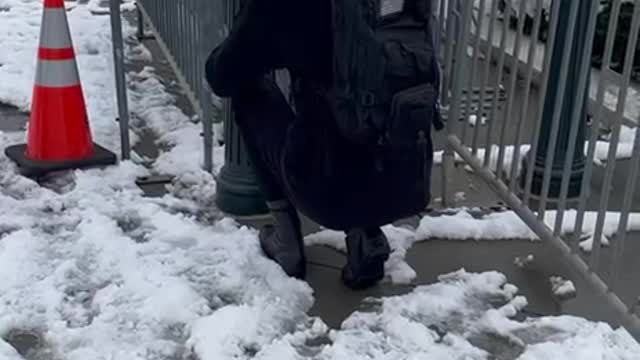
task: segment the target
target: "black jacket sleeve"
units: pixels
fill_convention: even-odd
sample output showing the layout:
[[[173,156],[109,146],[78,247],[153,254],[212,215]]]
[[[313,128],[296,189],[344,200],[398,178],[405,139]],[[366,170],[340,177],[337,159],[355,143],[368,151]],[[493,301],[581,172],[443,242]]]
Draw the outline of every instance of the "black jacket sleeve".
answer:
[[[206,74],[207,80],[214,93],[221,97],[233,97],[243,88],[253,85],[268,72],[278,67],[280,54],[276,41],[277,33],[276,29],[277,21],[273,13],[275,6],[269,6],[270,0],[247,0],[228,36],[210,55],[206,63]]]

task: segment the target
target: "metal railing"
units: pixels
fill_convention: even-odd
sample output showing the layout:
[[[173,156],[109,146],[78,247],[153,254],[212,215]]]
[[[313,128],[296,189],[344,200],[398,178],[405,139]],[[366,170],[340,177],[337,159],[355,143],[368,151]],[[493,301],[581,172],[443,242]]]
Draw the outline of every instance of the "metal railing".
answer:
[[[540,41],[534,36],[526,36],[527,41],[520,43],[519,50],[516,55],[517,32],[512,26],[524,25],[526,17],[533,18],[535,29],[530,30],[531,34],[537,34],[541,29],[543,22],[550,22],[549,18],[543,19],[544,11],[551,10],[537,5],[537,0],[505,1],[506,5],[502,11],[498,10],[500,7],[496,5],[494,14],[493,1],[487,0],[483,3],[475,1],[472,13],[472,27],[477,38],[476,45],[493,60],[498,62],[500,57],[504,56],[504,65],[507,69],[517,71],[520,78],[526,77],[525,71],[531,65],[532,84],[536,87],[541,86],[544,76],[543,68],[544,52],[549,44]],[[618,71],[613,70],[611,60],[613,54],[609,54],[609,64],[600,68],[591,67],[591,75],[592,83],[598,83],[603,76],[608,84],[603,90],[606,96],[611,97],[617,96],[624,84],[623,75]],[[633,98],[624,103],[624,123],[629,126],[635,126],[640,116],[640,109],[634,104],[640,100],[640,84],[637,80],[634,67],[631,90]],[[603,125],[610,127],[612,124],[608,122],[608,118],[613,116],[616,111],[615,105],[608,104],[600,110],[598,108],[602,101],[598,101],[597,86],[591,86],[588,107],[589,114],[593,116],[596,111],[603,111],[606,116]],[[621,9],[619,5],[611,10],[616,26],[607,30],[607,38],[606,43],[615,43],[616,30],[623,31],[617,27]],[[510,17],[518,20],[515,25],[502,19]],[[529,46],[535,46],[535,55],[530,56]],[[520,11],[520,6],[524,9],[530,12]],[[518,66],[513,65],[516,58]],[[482,31],[476,32],[476,26]],[[505,37],[503,42],[502,35],[504,31]],[[537,41],[530,41],[533,37]]]
[[[636,314],[638,292],[622,300],[619,294],[620,263],[624,253],[629,218],[640,165],[640,131],[636,127],[631,160],[610,257],[603,256],[600,247],[608,211],[622,124],[634,125],[637,119],[630,117],[626,110],[631,81],[634,50],[640,28],[640,0],[636,0],[622,75],[609,70],[621,0],[613,0],[602,67],[598,73],[591,68],[590,59],[598,1],[585,2],[558,0],[551,1],[548,36],[544,44],[535,38],[541,26],[543,0],[433,0],[436,47],[442,67],[442,102],[447,121],[447,140],[443,158],[443,202],[446,206],[452,198],[448,180],[459,158],[490,186],[548,246],[606,298],[606,306],[616,312],[622,323],[636,339],[640,339],[640,320]],[[140,37],[144,35],[144,25],[148,24],[203,124],[204,132],[205,169],[212,171],[212,145],[213,97],[205,81],[204,66],[208,54],[224,37],[225,24],[230,22],[237,11],[237,0],[229,7],[225,1],[191,0],[138,0]],[[591,199],[597,146],[601,127],[611,130],[601,189],[596,208],[587,220],[587,199]],[[233,144],[228,144],[227,162],[234,166],[229,173],[247,175],[236,170],[245,165],[237,136],[226,134]],[[591,253],[587,258],[578,248],[585,225],[593,225],[593,241]],[[525,7],[534,3],[531,37],[524,34]],[[515,29],[505,19],[510,19],[515,8],[518,20]],[[613,86],[618,100],[614,105],[608,102]],[[475,115],[476,126],[469,126],[466,119]],[[487,122],[486,126],[479,125],[484,117]],[[230,192],[231,198],[237,199],[236,193]],[[229,125],[227,133],[235,133]]]
[[[167,58],[203,126],[204,150],[204,170],[211,172],[213,168],[212,150],[213,146],[213,124],[219,117],[214,117],[214,98],[205,78],[205,63],[208,55],[222,40],[224,36],[225,21],[223,1],[195,0],[137,0],[138,16],[138,37],[144,38],[145,24],[149,26],[163,52]]]
[[[544,242],[592,286],[605,296],[607,307],[615,312],[624,326],[636,339],[640,339],[640,319],[637,313],[639,290],[624,299],[620,296],[620,278],[629,220],[640,164],[640,128],[636,128],[625,187],[612,190],[622,124],[633,125],[637,119],[625,119],[625,109],[631,85],[633,57],[640,27],[640,1],[636,0],[622,74],[610,74],[609,68],[621,1],[614,0],[606,40],[601,76],[592,77],[591,54],[599,1],[552,0],[548,39],[544,44],[524,34],[525,3],[535,2],[533,33],[537,35],[541,22],[543,0],[508,1],[503,14],[498,9],[499,0],[436,0],[443,76],[443,102],[449,105],[448,119],[461,119],[465,121],[447,121],[447,142],[443,158],[443,177],[451,176],[457,156],[491,187]],[[603,256],[601,246],[606,221],[610,221],[610,196],[613,191],[625,192],[612,239],[610,256]],[[601,126],[611,130],[601,188],[594,192],[594,165]],[[465,89],[478,88],[481,104],[486,96],[484,89],[503,87],[506,92],[505,107],[494,97],[490,108],[470,107],[465,99]],[[580,249],[581,237],[589,226],[593,227],[591,254],[586,256]],[[478,118],[488,113],[486,127],[468,125],[465,118],[473,113]],[[605,103],[605,91],[613,85],[618,88],[615,105]],[[519,10],[516,29],[511,28],[508,21],[514,8]],[[588,199],[599,196],[593,203],[596,207],[587,220]],[[443,199],[451,199],[448,181],[443,181]],[[544,100],[534,104],[534,91]]]

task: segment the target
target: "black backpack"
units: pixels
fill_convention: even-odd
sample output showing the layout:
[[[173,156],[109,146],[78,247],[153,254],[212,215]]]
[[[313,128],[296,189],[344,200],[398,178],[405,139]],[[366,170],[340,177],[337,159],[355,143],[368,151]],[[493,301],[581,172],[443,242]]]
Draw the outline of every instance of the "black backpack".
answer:
[[[425,147],[433,125],[438,131],[443,127],[438,108],[440,76],[431,27],[431,0],[405,0],[402,11],[382,16],[380,0],[331,0],[333,23],[333,82],[324,96],[331,107],[341,134],[349,141],[369,147],[374,151],[382,153],[389,149],[397,151],[415,151],[415,147]]]

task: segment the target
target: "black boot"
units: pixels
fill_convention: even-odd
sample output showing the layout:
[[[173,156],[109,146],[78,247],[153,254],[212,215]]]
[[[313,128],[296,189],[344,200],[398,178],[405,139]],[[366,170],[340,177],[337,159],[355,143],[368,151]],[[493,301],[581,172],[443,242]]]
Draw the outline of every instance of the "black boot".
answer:
[[[346,241],[348,254],[347,257],[347,263],[342,270],[342,279],[345,285],[353,289],[362,289],[370,287],[374,285],[384,277],[384,263],[389,258],[390,250],[387,238],[379,227],[370,229],[353,229],[347,233]]]
[[[261,247],[267,257],[278,263],[283,269],[288,276],[304,279],[306,275],[306,260],[304,252],[303,236],[301,230],[300,220],[296,211],[287,200],[267,202],[267,204],[274,219],[273,225],[265,226],[260,232],[259,236]]]

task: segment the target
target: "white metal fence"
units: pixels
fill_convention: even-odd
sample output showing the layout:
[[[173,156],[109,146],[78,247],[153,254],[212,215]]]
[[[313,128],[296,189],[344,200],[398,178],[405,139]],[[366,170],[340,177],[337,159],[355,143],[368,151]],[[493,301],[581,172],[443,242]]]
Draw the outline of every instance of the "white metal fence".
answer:
[[[602,69],[596,70],[591,67],[591,40],[595,32],[599,1],[584,2],[560,0],[551,0],[548,38],[545,43],[523,33],[527,11],[533,15],[532,34],[537,34],[542,22],[543,0],[507,1],[503,11],[499,0],[437,0],[437,26],[440,37],[443,74],[443,103],[448,113],[447,132],[443,169],[445,179],[451,176],[458,157],[486,182],[537,234],[557,254],[607,298],[607,307],[616,312],[624,326],[640,340],[640,320],[637,313],[639,289],[632,290],[630,296],[621,296],[619,281],[625,248],[640,162],[640,129],[632,128],[633,139],[626,164],[628,176],[622,187],[612,188],[623,125],[634,125],[638,118],[629,118],[629,94],[634,92],[635,86],[631,79],[633,62],[640,24],[640,1],[636,1],[628,36],[624,66],[621,74],[610,69],[612,52],[622,0],[613,0],[605,45]],[[589,255],[578,247],[587,229],[591,227],[593,244]],[[603,163],[598,171],[604,173],[600,188],[595,188],[593,163]],[[606,231],[611,238],[610,255],[602,256],[601,245]],[[471,114],[478,121],[486,116],[487,126],[467,126],[467,119]],[[615,192],[623,193],[622,204],[614,204],[609,200]],[[542,100],[553,91],[559,95],[534,103],[533,91]],[[451,198],[446,179],[442,188],[445,199]],[[494,96],[494,89],[504,89],[505,95],[502,100]],[[514,12],[518,20],[515,30],[509,24]],[[600,136],[609,131],[605,149]],[[588,212],[588,202],[597,204],[595,211]],[[560,96],[575,88],[575,97]],[[472,91],[476,94],[472,101],[466,101]],[[618,213],[607,212],[613,207],[619,209]],[[582,112],[586,102],[589,116]],[[615,231],[608,230],[613,220]]]
[[[631,77],[640,23],[640,0],[636,0],[627,42],[624,65],[621,72],[610,69],[620,10],[624,1],[612,0],[601,69],[591,68],[591,44],[601,1],[541,0],[434,0],[434,25],[443,78],[441,100],[447,122],[447,142],[443,159],[443,199],[451,199],[447,181],[458,161],[466,164],[494,190],[551,249],[607,298],[606,306],[615,311],[623,324],[636,339],[640,339],[640,320],[636,314],[640,289],[626,289],[624,297],[619,290],[622,257],[626,255],[625,246],[640,164],[640,129],[633,127],[633,141],[621,144],[623,125],[635,126],[640,112],[633,104],[640,91]],[[149,26],[176,73],[204,126],[205,168],[211,170],[213,102],[204,78],[204,63],[209,51],[224,38],[224,27],[237,11],[238,1],[209,0],[138,0],[141,36],[146,22]],[[626,176],[622,186],[611,190],[620,146],[629,146]],[[590,226],[593,241],[590,255],[581,251],[579,245]],[[605,233],[611,237],[611,251],[604,257],[600,245]],[[593,191],[595,170],[603,174],[599,191]],[[549,25],[543,41],[539,41],[537,34],[543,24]],[[618,192],[621,204],[612,204],[610,195]],[[603,133],[609,133],[605,148],[599,140]],[[568,89],[576,90],[575,96],[562,96]],[[588,118],[581,110],[587,105]],[[476,126],[467,125],[471,117]],[[613,208],[619,211],[614,214],[607,212]],[[511,18],[517,19],[514,29]],[[560,59],[553,68],[553,59]]]
[[[213,121],[218,118],[214,116],[214,109],[213,96],[206,82],[205,75],[205,64],[207,57],[211,51],[224,37],[224,26],[226,22],[224,0],[137,0],[137,6],[139,13],[138,36],[144,38],[145,24],[149,26],[163,52],[167,57],[180,83],[203,125],[204,151],[204,168],[208,171],[212,171],[213,165],[212,153],[213,141]]]

